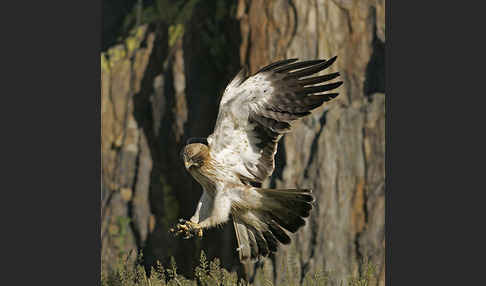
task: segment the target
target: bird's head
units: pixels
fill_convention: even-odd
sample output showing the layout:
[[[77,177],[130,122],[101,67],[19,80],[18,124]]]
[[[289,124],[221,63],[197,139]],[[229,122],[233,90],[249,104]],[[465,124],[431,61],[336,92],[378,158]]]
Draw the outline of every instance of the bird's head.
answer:
[[[205,162],[209,155],[209,151],[208,146],[205,145],[200,143],[193,143],[185,146],[183,152],[183,158],[186,169],[189,170],[192,168],[199,168],[204,165]]]

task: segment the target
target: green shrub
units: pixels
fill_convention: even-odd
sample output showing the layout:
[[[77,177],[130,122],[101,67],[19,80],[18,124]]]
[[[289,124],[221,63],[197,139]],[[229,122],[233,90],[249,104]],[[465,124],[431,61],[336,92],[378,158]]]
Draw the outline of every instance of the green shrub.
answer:
[[[120,258],[115,268],[110,271],[102,271],[101,278],[101,286],[189,286],[201,285],[204,286],[243,286],[252,285],[243,279],[239,279],[235,272],[229,272],[220,265],[220,260],[216,258],[209,262],[203,250],[200,256],[200,264],[194,268],[194,280],[190,280],[177,273],[177,267],[173,256],[171,259],[170,267],[165,268],[158,262],[156,267],[152,267],[149,278],[141,264],[141,256],[135,266],[128,264],[128,258],[124,259]],[[343,281],[338,281],[332,278],[330,272],[318,272],[313,274],[308,273],[303,280],[301,285],[306,286],[325,286],[331,283],[335,285],[345,285]],[[347,284],[349,286],[369,286],[371,280],[375,278],[375,268],[370,264],[366,263],[361,266],[364,269],[363,274],[356,277],[350,277]],[[264,279],[262,275],[257,275],[255,279],[260,280],[260,285],[273,285],[271,281]],[[284,284],[293,285],[290,279]],[[291,273],[287,273],[289,278]]]

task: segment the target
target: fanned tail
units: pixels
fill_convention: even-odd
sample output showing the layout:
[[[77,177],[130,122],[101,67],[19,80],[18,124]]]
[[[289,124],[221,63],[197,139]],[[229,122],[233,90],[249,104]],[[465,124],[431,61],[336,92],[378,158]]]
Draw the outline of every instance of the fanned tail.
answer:
[[[287,232],[294,233],[305,224],[304,218],[308,217],[312,208],[312,203],[314,199],[310,189],[273,189],[251,188],[252,198],[258,197],[258,202],[251,202],[254,207],[250,207],[245,213],[241,213],[233,216],[233,221],[237,238],[239,257],[242,262],[259,259],[268,255],[276,251],[279,244],[288,244],[292,241]]]

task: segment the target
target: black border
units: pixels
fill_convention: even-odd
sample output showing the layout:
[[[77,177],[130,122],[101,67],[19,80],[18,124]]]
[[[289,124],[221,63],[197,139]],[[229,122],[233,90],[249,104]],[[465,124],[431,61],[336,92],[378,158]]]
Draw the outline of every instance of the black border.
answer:
[[[97,122],[97,126],[96,130],[97,134],[97,147],[98,149],[96,153],[96,175],[97,189],[100,193],[96,193],[97,199],[97,212],[96,212],[97,230],[96,237],[98,245],[97,252],[97,263],[95,263],[97,276],[97,283],[101,284],[101,218],[99,214],[101,213],[101,196],[100,198],[101,191],[101,61],[100,54],[102,47],[102,25],[101,27],[102,19],[102,6],[103,1],[99,1],[102,2],[98,6],[99,10],[98,14],[96,18],[100,20],[96,24],[98,32],[97,42],[95,46],[97,50],[96,57],[96,82],[95,87],[97,91],[96,95],[97,107],[96,105],[97,117],[96,115]]]
[[[390,23],[391,17],[391,1],[387,0],[385,3],[385,35],[386,39],[385,46],[385,94],[386,98],[385,103],[385,115],[386,119],[385,128],[385,136],[386,140],[385,145],[385,285],[391,285],[391,227],[391,171],[391,141],[390,143],[391,135],[391,98],[392,98],[390,82],[391,60],[391,27]]]
[[[8,18],[3,27],[9,31],[2,36],[3,68],[2,110],[9,115],[4,122],[10,127],[4,130],[3,139],[11,145],[5,149],[3,179],[11,184],[4,184],[2,202],[4,207],[12,207],[3,218],[7,223],[3,225],[2,232],[4,238],[9,239],[4,245],[3,255],[5,280],[13,277],[15,283],[1,282],[5,285],[27,284],[28,279],[37,284],[100,285],[100,178],[101,174],[100,157],[101,127],[100,98],[101,1],[63,1],[55,2],[35,1],[31,3],[19,2],[17,7],[11,7],[18,2],[5,2],[1,9]]]
[[[386,138],[386,285],[482,285],[481,268],[484,263],[479,249],[484,244],[472,231],[483,228],[484,220],[476,215],[464,217],[474,211],[481,212],[483,200],[472,197],[465,191],[482,192],[482,182],[475,189],[471,182],[482,177],[475,174],[476,167],[469,161],[481,157],[473,145],[481,141],[470,138],[470,134],[477,135],[484,133],[484,120],[477,121],[474,115],[483,114],[483,107],[476,96],[482,97],[485,91],[472,91],[470,86],[477,82],[482,83],[482,79],[473,79],[478,75],[482,76],[482,71],[475,72],[470,66],[477,65],[481,62],[468,44],[473,42],[476,47],[476,35],[484,35],[482,25],[476,25],[483,17],[483,9],[476,7],[427,1],[416,3],[405,1],[388,1],[386,3],[386,87],[387,107]],[[392,50],[391,28],[396,38]],[[472,282],[474,276],[478,277],[479,283]],[[474,255],[482,261],[473,262]],[[394,278],[391,284],[391,272]]]

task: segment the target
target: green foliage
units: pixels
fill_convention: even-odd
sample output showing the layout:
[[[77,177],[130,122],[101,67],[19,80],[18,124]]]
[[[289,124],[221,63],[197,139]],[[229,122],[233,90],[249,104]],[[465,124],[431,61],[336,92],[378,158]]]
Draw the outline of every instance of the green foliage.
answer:
[[[239,43],[232,41],[233,34],[227,32],[231,31],[231,19],[235,19],[236,15],[236,1],[214,1],[209,4],[211,13],[203,20],[198,23],[198,31],[200,31],[200,36],[201,46],[208,50],[212,68],[221,73],[227,73],[232,74],[232,72],[225,70],[225,66],[228,66],[228,60],[235,56],[231,52],[239,49]]]
[[[120,257],[126,254],[125,249],[126,240],[129,233],[129,226],[131,219],[127,217],[122,216],[118,216],[113,223],[109,226],[108,231],[114,242],[114,244],[118,250],[118,254]]]
[[[139,48],[145,36],[146,30],[144,26],[134,28],[127,32],[124,38],[119,40],[119,45],[110,48],[106,51],[101,53],[101,67],[105,72],[109,72],[112,68],[121,63],[128,61],[130,56]]]
[[[202,0],[156,0],[149,4],[142,5],[141,10],[138,1],[129,1],[111,1],[112,3],[105,8],[107,13],[103,19],[103,40],[102,51],[106,51],[111,47],[124,42],[126,38],[131,36],[131,32],[137,27],[151,24],[164,23],[169,26],[185,25],[188,20],[192,17],[194,9],[198,3],[205,5]],[[104,68],[108,67],[104,64]]]
[[[348,280],[350,280],[349,285],[352,286],[368,286],[370,285],[370,281],[375,278],[376,272],[375,266],[370,263],[366,262],[364,262],[363,267],[363,273],[358,277],[352,277]]]
[[[216,258],[209,263],[203,250],[200,257],[200,264],[195,269],[195,276],[196,280],[199,284],[198,285],[212,286],[215,285],[238,285],[238,278],[236,273],[230,273],[225,269],[220,267],[220,262],[218,258]]]
[[[170,266],[166,270],[158,261],[155,267],[151,267],[150,276],[147,275],[144,269],[141,265],[142,257],[137,258],[138,263],[134,265],[128,263],[128,257],[120,258],[114,270],[109,272],[103,271],[101,274],[101,286],[108,286],[193,286],[197,285],[208,286],[247,286],[252,285],[244,280],[238,278],[235,272],[230,272],[220,266],[220,260],[216,258],[209,262],[204,252],[205,251],[201,251],[199,265],[195,267],[194,274],[194,280],[190,280],[177,273],[177,268],[174,257],[171,257]],[[343,281],[339,282],[331,277],[329,272],[318,272],[313,274],[308,273],[300,284],[304,286],[327,286],[331,281],[338,285],[345,285]],[[375,269],[373,265],[367,263],[362,265],[363,273],[357,277],[349,277],[347,286],[369,286],[371,281],[375,278]],[[269,279],[265,279],[261,273],[256,277],[260,285],[273,285]],[[300,285],[294,281],[286,280],[283,285]],[[291,277],[291,270],[287,268],[287,277]],[[260,276],[263,280],[258,278]]]
[[[183,36],[188,38],[191,43],[196,43],[200,50],[192,53],[199,59],[201,65],[208,67],[208,82],[212,82],[211,75],[220,75],[224,77],[218,82],[212,93],[222,94],[227,82],[238,72],[240,64],[238,51],[241,40],[240,35],[239,21],[236,19],[237,1],[217,0],[155,0],[149,5],[144,5],[140,11],[137,3],[130,12],[124,15],[123,24],[116,30],[116,44],[124,43],[127,49],[117,49],[112,51],[113,55],[104,53],[101,60],[102,67],[105,71],[109,71],[113,64],[120,58],[124,59],[132,51],[134,47],[138,47],[142,41],[134,32],[141,28],[135,25],[155,24],[160,28],[167,28],[167,43],[170,48]]]
[[[182,24],[175,24],[177,25],[173,25],[169,26],[169,46],[172,47],[175,43],[177,39],[181,37],[184,33],[184,25]]]
[[[167,24],[169,31],[169,46],[172,46],[184,33],[186,25],[193,16],[195,9],[198,4],[205,5],[210,12],[199,24],[198,30],[201,35],[201,42],[202,46],[207,47],[217,69],[223,70],[225,63],[220,60],[229,56],[227,51],[230,40],[225,32],[228,27],[228,19],[235,18],[237,6],[237,1],[215,0],[205,2],[200,0],[156,0],[152,5],[143,7],[139,20],[141,24],[150,24],[159,22],[163,22]],[[119,41],[123,40],[135,26],[137,22],[138,12],[138,8],[136,4],[134,8],[125,18],[122,26]]]
[[[157,0],[151,5],[143,7],[139,20],[141,24],[149,24],[159,22],[164,22],[170,25],[176,25],[180,24],[184,25],[192,16],[194,8],[201,0]],[[138,8],[136,5],[133,10],[125,17],[122,30],[126,32],[131,30],[137,24]]]

